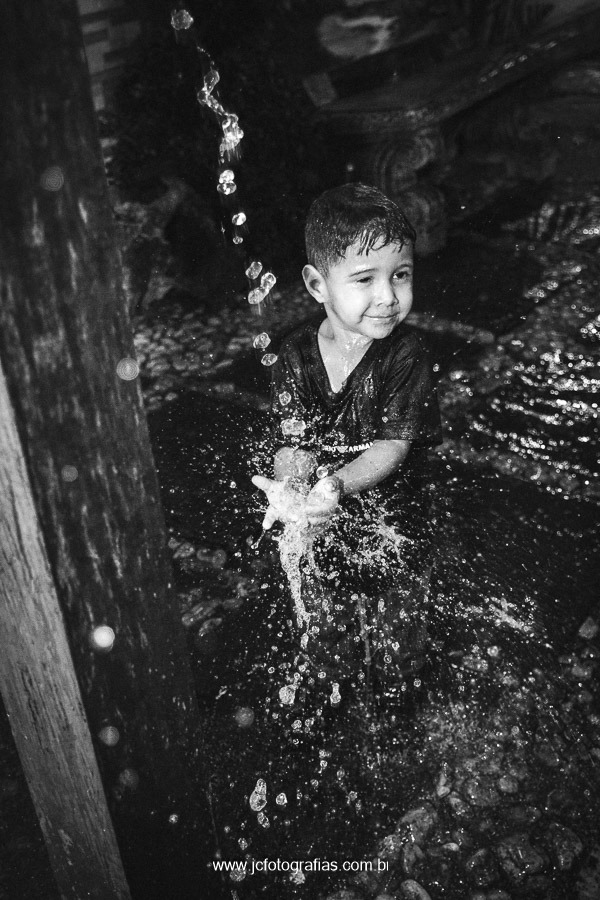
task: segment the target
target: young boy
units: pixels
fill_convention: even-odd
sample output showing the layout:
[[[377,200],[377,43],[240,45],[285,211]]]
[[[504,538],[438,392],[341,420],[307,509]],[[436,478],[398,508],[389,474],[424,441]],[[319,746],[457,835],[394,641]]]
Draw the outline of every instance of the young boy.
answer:
[[[272,407],[276,422],[276,442],[288,449],[278,453],[276,463],[295,458],[292,450],[310,450],[316,459],[318,480],[306,496],[293,490],[289,482],[256,476],[252,480],[270,500],[264,525],[305,517],[316,536],[310,589],[313,643],[316,653],[326,645],[332,651],[334,666],[347,662],[350,650],[362,648],[369,662],[376,663],[380,681],[395,690],[423,634],[422,608],[430,562],[430,521],[425,466],[427,450],[442,438],[429,358],[418,337],[402,324],[412,306],[414,230],[399,207],[374,187],[351,183],[326,192],[311,205],[306,227],[307,264],[302,271],[306,288],[326,313],[323,321],[300,326],[283,342],[272,374]]]

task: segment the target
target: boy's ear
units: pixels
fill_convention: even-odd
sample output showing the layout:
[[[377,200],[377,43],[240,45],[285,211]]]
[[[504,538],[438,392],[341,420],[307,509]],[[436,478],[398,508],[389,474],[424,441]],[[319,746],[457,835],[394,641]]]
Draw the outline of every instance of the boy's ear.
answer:
[[[317,302],[322,303],[327,302],[328,296],[327,284],[322,274],[312,265],[305,265],[302,271],[302,274],[306,288],[311,295]]]

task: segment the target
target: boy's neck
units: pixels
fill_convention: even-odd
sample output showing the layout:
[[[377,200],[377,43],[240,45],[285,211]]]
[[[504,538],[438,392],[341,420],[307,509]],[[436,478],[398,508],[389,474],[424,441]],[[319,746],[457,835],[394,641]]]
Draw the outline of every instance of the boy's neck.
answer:
[[[373,338],[360,334],[349,331],[327,316],[319,328],[319,334],[323,339],[332,343],[340,354],[350,356],[364,353],[373,342]]]

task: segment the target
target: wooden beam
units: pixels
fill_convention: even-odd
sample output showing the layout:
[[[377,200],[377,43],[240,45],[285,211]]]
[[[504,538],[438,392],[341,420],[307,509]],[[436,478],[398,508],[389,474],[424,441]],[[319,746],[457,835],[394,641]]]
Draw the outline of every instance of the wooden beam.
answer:
[[[65,631],[65,627],[42,538],[23,455],[3,372],[0,364],[0,571],[0,630],[3,646],[0,656],[0,687],[21,761],[46,842],[55,877],[63,898],[131,898],[105,797]]]
[[[0,359],[31,485],[34,504],[128,883],[134,896],[197,898],[207,883],[206,860],[213,850],[199,761],[200,723],[186,645],[173,586],[162,506],[137,373],[133,336],[122,288],[122,276],[75,0],[20,0],[6,5],[0,32],[0,159]],[[116,634],[111,652],[97,653],[90,644],[93,630],[105,624]],[[61,736],[46,718],[49,742]]]

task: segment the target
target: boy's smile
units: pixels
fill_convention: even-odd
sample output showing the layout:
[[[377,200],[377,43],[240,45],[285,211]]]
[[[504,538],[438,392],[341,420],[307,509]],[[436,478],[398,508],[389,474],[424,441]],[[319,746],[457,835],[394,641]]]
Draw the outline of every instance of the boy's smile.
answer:
[[[306,266],[303,271],[304,279],[308,290],[317,301],[324,304],[332,331],[331,338],[344,344],[349,339],[363,346],[388,336],[398,324],[406,318],[412,306],[413,249],[408,243],[400,247],[396,244],[388,244],[360,254],[356,243],[347,249],[345,257],[332,264],[325,276],[312,266]]]

